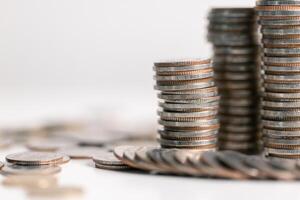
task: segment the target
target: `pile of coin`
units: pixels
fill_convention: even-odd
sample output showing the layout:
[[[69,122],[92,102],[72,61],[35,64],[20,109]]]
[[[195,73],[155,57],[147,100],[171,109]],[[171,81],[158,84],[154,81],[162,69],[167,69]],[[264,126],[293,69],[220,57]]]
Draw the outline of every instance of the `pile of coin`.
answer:
[[[163,126],[159,131],[160,138],[159,141],[162,148],[174,148],[195,149],[204,151],[215,150],[217,142],[217,135],[219,127],[219,123],[217,116],[219,101],[218,91],[213,79],[214,74],[211,59],[185,59],[183,60],[173,60],[154,63],[154,67],[156,84],[155,89],[159,90],[158,98],[162,100],[159,103],[160,109],[158,110],[159,120],[159,124]]]
[[[55,174],[61,171],[61,169],[59,165],[69,162],[70,158],[67,156],[63,154],[52,152],[35,152],[27,151],[29,152],[25,152],[12,154],[7,155],[6,158],[7,164],[6,162],[4,166],[2,166],[0,171],[2,174],[9,175],[46,175]]]
[[[263,132],[264,148],[266,155],[274,157],[293,158],[300,158],[300,19],[300,1],[268,0],[262,0],[256,2],[256,10],[259,17],[259,22],[261,26],[263,54],[263,72],[264,90],[262,104]]]
[[[282,162],[282,159],[266,159],[261,156],[251,156],[232,151],[219,151],[215,152],[211,151],[207,152],[190,151],[178,149],[163,149],[155,147],[122,146],[121,146],[114,148],[114,154],[124,163],[133,168],[149,171],[153,171],[157,173],[170,174],[176,174],[206,177],[212,177],[234,179],[270,179],[289,180],[300,179],[300,166],[299,162]]]
[[[208,36],[208,40],[213,44],[214,56],[214,62],[215,80],[218,87],[220,96],[221,96],[219,117],[220,121],[219,146],[220,150],[234,150],[247,153],[252,153],[257,151],[259,136],[259,114],[260,110],[259,103],[259,82],[260,78],[259,69],[259,49],[257,35],[257,28],[254,8],[215,8],[210,11],[208,18],[209,19]]]

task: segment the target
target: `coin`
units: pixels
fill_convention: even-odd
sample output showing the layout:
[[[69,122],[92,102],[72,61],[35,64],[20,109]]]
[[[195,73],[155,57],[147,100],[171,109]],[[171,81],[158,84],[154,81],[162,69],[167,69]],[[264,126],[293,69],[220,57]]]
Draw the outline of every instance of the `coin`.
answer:
[[[96,155],[103,152],[103,148],[95,147],[73,147],[71,148],[61,149],[59,152],[68,156],[73,159],[91,159]]]
[[[93,156],[93,161],[97,164],[111,166],[119,165],[121,166],[125,166],[124,163],[121,162],[113,153],[113,152],[106,151],[102,151],[100,154],[100,152]]]
[[[5,175],[49,175],[59,173],[61,170],[62,169],[58,166],[51,166],[45,165],[39,166],[41,165],[25,166],[13,164],[7,164],[3,166],[0,171]]]
[[[28,190],[27,191],[28,196],[33,197],[40,197],[47,198],[45,197],[56,198],[66,198],[66,199],[71,197],[74,198],[78,198],[81,196],[83,196],[83,191],[80,187],[70,186],[60,186],[58,187],[40,188],[31,188]]]
[[[44,165],[61,162],[63,158],[63,154],[51,152],[21,152],[23,153],[10,154],[6,156],[6,160],[11,163],[14,163],[20,165]]]

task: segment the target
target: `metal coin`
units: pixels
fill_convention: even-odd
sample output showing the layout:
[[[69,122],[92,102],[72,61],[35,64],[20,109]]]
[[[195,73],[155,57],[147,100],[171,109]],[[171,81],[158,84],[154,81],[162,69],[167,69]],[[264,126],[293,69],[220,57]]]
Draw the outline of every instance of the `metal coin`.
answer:
[[[193,65],[189,66],[185,66],[173,67],[174,66],[168,67],[160,67],[154,66],[153,69],[158,72],[171,72],[184,71],[188,71],[199,70],[208,69],[212,67],[212,65],[210,62],[209,64]]]
[[[103,152],[103,148],[95,147],[73,147],[71,148],[61,149],[60,152],[68,156],[73,159],[92,159],[93,157],[94,156],[102,153]]]
[[[217,125],[219,123],[218,119],[210,119],[208,120],[199,120],[191,122],[177,122],[171,121],[159,120],[159,124],[166,126],[177,127],[177,126],[182,127],[198,127],[196,126],[203,127],[209,127],[213,125]]]
[[[160,130],[158,131],[161,136],[168,138],[194,138],[207,137],[216,136],[218,132],[217,128],[212,130],[208,130],[196,131],[185,131],[187,132],[182,131],[178,131]]]
[[[211,59],[207,59],[196,58],[192,59],[178,59],[168,60],[157,62],[154,63],[154,66],[161,67],[176,67],[189,65],[188,66],[194,65],[207,64],[211,63]]]
[[[113,152],[106,151],[102,151],[100,154],[100,152],[96,155],[93,156],[93,160],[96,164],[105,165],[120,165],[124,166],[124,163],[117,158],[113,153]]]
[[[276,121],[266,120],[262,120],[262,125],[267,127],[282,128],[299,128],[300,126],[300,121]]]
[[[185,146],[183,147],[204,146],[212,145],[216,144],[217,140],[215,137],[215,139],[203,140],[182,141],[183,140],[168,140],[160,138],[161,139],[158,139],[161,145],[166,146],[180,147]]]
[[[205,72],[203,73],[202,73],[191,75],[172,76],[160,76],[158,75],[154,77],[155,80],[160,81],[183,81],[190,80],[203,79],[213,77],[214,73],[212,72]]]
[[[25,152],[21,153],[11,154],[6,156],[6,160],[11,163],[14,163],[20,165],[45,165],[62,161],[63,157],[63,154],[59,153],[49,152]]]
[[[61,170],[62,169],[58,166],[52,166],[44,165],[40,166],[36,165],[30,166],[25,166],[13,164],[7,164],[2,167],[1,169],[1,173],[3,173],[5,175],[49,175],[59,173]]]

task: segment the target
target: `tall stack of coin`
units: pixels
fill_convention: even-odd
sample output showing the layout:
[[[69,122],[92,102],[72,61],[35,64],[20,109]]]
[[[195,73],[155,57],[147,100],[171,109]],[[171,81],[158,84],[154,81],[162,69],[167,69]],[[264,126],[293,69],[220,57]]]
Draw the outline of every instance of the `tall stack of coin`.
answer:
[[[158,114],[160,118],[158,123],[163,126],[159,131],[160,138],[159,141],[162,148],[172,148],[195,149],[206,151],[215,149],[217,144],[217,135],[219,127],[219,122],[217,118],[219,99],[218,92],[213,79],[214,74],[211,59],[187,59],[185,60],[174,60],[154,63],[155,76],[156,84],[155,88],[160,91],[158,98],[160,98]]]
[[[213,44],[214,50],[214,59],[215,79],[221,96],[219,117],[220,121],[219,148],[222,150],[234,150],[247,153],[251,153],[257,151],[259,136],[259,82],[260,78],[258,57],[259,59],[259,49],[257,35],[257,25],[254,8],[215,8],[210,11],[208,18],[209,24],[208,40]]]
[[[270,156],[274,157],[293,158],[300,158],[300,19],[300,1],[290,0],[262,0],[257,2],[256,10],[259,17],[259,22],[261,26],[263,53],[263,66],[264,74],[263,78],[264,84],[264,91],[262,105],[264,144],[265,153]]]

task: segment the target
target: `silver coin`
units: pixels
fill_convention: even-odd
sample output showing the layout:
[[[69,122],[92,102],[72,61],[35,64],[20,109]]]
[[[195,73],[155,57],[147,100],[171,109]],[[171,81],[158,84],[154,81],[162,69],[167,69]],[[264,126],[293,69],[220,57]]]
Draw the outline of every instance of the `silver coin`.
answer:
[[[91,159],[96,155],[103,153],[103,148],[95,147],[71,147],[73,148],[68,148],[62,149],[58,152],[60,152],[68,156],[73,159]]]
[[[162,172],[163,170],[155,163],[150,159],[147,153],[147,152],[158,148],[152,147],[141,147],[133,151],[129,154],[133,154],[133,156],[134,157],[130,158],[134,165],[136,165],[136,168],[152,171],[157,172]],[[127,155],[127,151],[128,152],[127,150],[124,155]],[[131,155],[127,156],[128,157]]]
[[[231,141],[227,141],[224,143],[223,143],[220,141],[218,145],[221,150],[229,150],[242,151],[246,150],[246,151],[255,149],[256,148],[256,144],[253,142],[240,142],[242,141],[235,142]]]
[[[248,80],[244,81],[230,81],[216,80],[216,85],[221,89],[218,91],[222,91],[222,89],[235,90],[254,89],[253,88],[255,87],[255,83],[254,81],[252,82]]]
[[[172,121],[158,120],[159,124],[166,126],[175,127],[207,127],[215,125],[218,125],[219,121],[218,119],[211,119],[207,120],[200,120],[189,122],[176,122]]]
[[[219,119],[221,124],[230,124],[239,125],[243,125],[254,124],[252,123],[256,122],[256,119],[255,118],[250,116],[251,117],[245,116],[233,116],[219,115]]]
[[[300,44],[300,39],[295,38],[291,39],[287,38],[286,39],[272,38],[263,38],[262,41],[263,44],[278,45],[287,45]]]
[[[10,154],[6,156],[6,158],[7,162],[8,162],[20,165],[47,165],[52,163],[56,163],[62,161],[63,157],[63,154],[59,153],[49,152],[21,152],[23,153]]]
[[[248,54],[253,54],[257,52],[257,48],[255,47],[214,47],[214,53],[217,54],[228,54],[232,55],[235,54],[239,55],[243,54],[241,55]]]
[[[254,16],[254,9],[250,8],[216,8],[212,9],[209,15],[211,16],[220,17],[225,17],[240,18]]]
[[[263,59],[264,62],[269,63],[296,63],[300,62],[300,57],[270,57],[264,56]]]
[[[217,139],[216,138],[207,140],[194,140],[190,141],[176,140],[168,140],[160,138],[161,139],[158,139],[161,145],[166,146],[181,147],[185,146],[186,147],[203,146],[209,145],[213,145],[217,143]]]
[[[300,102],[283,102],[267,101],[262,101],[262,106],[266,107],[281,108],[298,108],[296,107],[300,108]]]
[[[262,125],[267,127],[278,128],[299,128],[300,126],[300,121],[276,121],[266,120],[262,120]]]
[[[216,109],[218,108],[219,102],[211,102],[195,104],[181,104],[169,103],[165,103],[159,102],[159,106],[166,110],[179,111],[184,111],[188,109],[201,109],[203,110]]]
[[[203,64],[197,65],[185,66],[173,67],[175,66],[164,67],[160,67],[154,66],[153,69],[154,71],[159,72],[171,72],[190,71],[206,69],[212,68],[212,64],[210,63],[208,64]]]
[[[279,93],[265,92],[264,95],[264,97],[268,97],[270,98],[287,100],[288,99],[300,99],[300,92],[298,93]]]
[[[212,72],[203,72],[203,73],[191,75],[187,75],[171,76],[162,76],[158,75],[154,76],[154,79],[158,81],[184,81],[188,80],[203,79],[213,77],[214,73]]]
[[[219,95],[217,91],[212,91],[214,92],[206,92],[194,94],[183,94],[175,95],[177,94],[172,95],[166,94],[157,94],[158,98],[162,99],[171,100],[177,100],[194,99],[198,99],[204,97],[211,97]]]
[[[264,48],[264,53],[269,54],[281,55],[285,56],[283,55],[294,54],[300,54],[300,48]]]
[[[294,0],[262,0],[260,1],[256,1],[256,5],[259,6],[270,6],[285,5],[300,5],[300,1]]]
[[[222,107],[220,107],[219,111],[221,114],[238,115],[249,115],[257,113],[257,110],[252,108],[244,107],[234,107],[230,106],[232,107],[226,107],[228,108]]]
[[[250,80],[254,79],[256,75],[252,73],[237,73],[229,72],[225,72],[221,74],[215,74],[215,78],[217,79],[221,79],[237,81]]]
[[[282,139],[266,138],[267,137],[263,138],[264,144],[266,145],[270,144],[271,145],[300,145],[300,140],[298,139],[299,140],[295,139]]]
[[[293,82],[299,81],[300,83],[300,75],[289,75],[291,74],[287,75],[270,75],[266,74],[264,75],[263,76],[264,80],[275,81],[286,81],[290,82],[295,81]]]
[[[194,138],[216,136],[218,133],[218,129],[211,129],[213,130],[209,130],[193,131],[176,131],[162,130],[158,130],[159,134],[163,137],[168,138]]]
[[[264,65],[263,68],[265,71],[270,72],[287,73],[285,72],[292,73],[299,73],[300,71],[300,67],[295,67],[297,66],[291,67],[287,67],[289,66],[284,67],[272,66],[268,66]]]
[[[264,150],[267,154],[287,155],[300,155],[300,149],[295,149],[291,150],[287,149],[281,149],[269,148],[265,147]]]
[[[162,111],[158,111],[158,115],[163,119],[164,118],[196,118],[212,116],[216,115],[218,112],[215,110],[207,110],[209,111],[195,112],[186,113],[178,112],[170,112]]]
[[[253,105],[257,103],[257,99],[259,98],[247,99],[224,99],[226,98],[222,99],[222,101],[220,101],[220,104],[223,105],[240,106],[249,106]]]
[[[282,29],[266,28],[262,28],[261,31],[262,34],[269,35],[277,35],[281,36],[290,35],[300,34],[300,30],[299,28],[287,29]]]
[[[243,163],[247,156],[243,154],[237,152],[231,151],[222,151],[224,152],[219,152],[217,155],[218,159],[219,159],[228,166],[233,169],[237,170],[246,175],[253,178],[258,177],[260,176],[259,170],[255,169],[244,164]]]
[[[272,118],[279,119],[281,118],[286,119],[284,118],[299,117],[300,119],[300,110],[296,111],[292,110],[293,111],[276,111],[266,110],[262,110],[262,116],[266,118]]]
[[[265,176],[273,179],[288,180],[294,179],[296,177],[289,171],[276,169],[261,157],[259,156],[248,156],[244,161],[244,163],[259,170],[263,176]]]
[[[214,65],[215,73],[215,74],[222,73],[223,71],[240,72],[251,72],[255,70],[256,70],[257,66],[252,64],[247,65],[243,64],[239,64],[233,65],[229,64],[225,64],[221,65],[223,64],[217,65],[218,64]]]
[[[199,104],[204,103],[215,102],[219,101],[220,97],[221,96],[214,96],[212,97],[207,97],[198,99],[184,100],[165,100],[165,103],[182,104]]]
[[[288,19],[271,19],[265,20],[267,19],[262,19],[258,22],[263,26],[277,26],[292,25],[300,25],[300,24],[299,20],[294,19],[296,20],[291,19],[287,20]]]
[[[211,87],[215,86],[215,84],[213,80],[209,80],[211,81],[203,82],[193,83],[189,83],[173,85],[161,85],[157,84],[154,88],[157,90],[166,91],[172,91],[185,90],[198,89]]]
[[[277,83],[279,84],[275,83],[264,83],[263,85],[267,92],[272,91],[277,91],[275,92],[284,91],[292,91],[296,90],[296,91],[300,90],[300,83]]]
[[[226,141],[224,140],[233,141],[242,141],[240,142],[252,140],[257,136],[246,133],[246,134],[239,133],[241,134],[228,133],[221,131],[219,134],[219,140]]]
[[[164,95],[200,95],[198,94],[208,93],[217,92],[217,87],[208,87],[210,88],[197,89],[191,90],[175,91],[163,91],[159,94]]]
[[[212,62],[211,59],[203,58],[184,58],[182,59],[172,59],[159,61],[154,63],[154,66],[161,67],[169,67],[174,66],[172,67],[187,66],[204,64],[208,64]]]
[[[281,131],[277,130],[271,130],[264,128],[262,131],[264,135],[267,135],[268,137],[272,137],[276,138],[281,137],[300,137],[300,132],[298,131],[287,131],[279,130]]]
[[[268,11],[263,11],[259,10],[255,12],[259,15],[257,16],[298,16],[300,15],[300,11],[290,11],[284,10]]]
[[[257,129],[257,127],[253,126],[247,126],[243,125],[243,126],[231,124],[222,124],[220,131],[220,132],[225,131],[225,132],[240,133],[244,133],[255,132]]]
[[[2,167],[0,171],[4,174],[7,175],[47,175],[59,173],[61,170],[62,169],[58,166],[39,165],[27,166],[12,164],[7,164]]]
[[[119,165],[124,166],[124,163],[117,158],[113,153],[113,152],[106,151],[102,151],[100,154],[100,152],[97,154],[93,156],[93,160],[96,164],[105,165]]]
[[[95,163],[95,167],[99,169],[112,170],[118,170],[129,169],[131,168],[127,165],[108,165]]]

